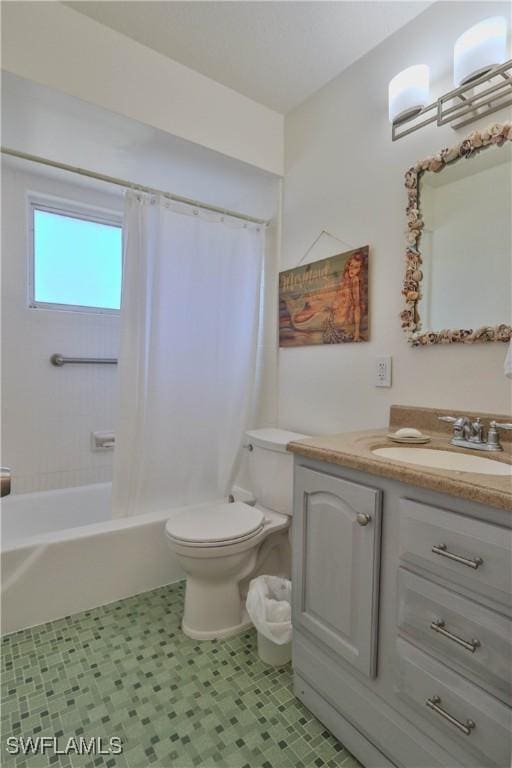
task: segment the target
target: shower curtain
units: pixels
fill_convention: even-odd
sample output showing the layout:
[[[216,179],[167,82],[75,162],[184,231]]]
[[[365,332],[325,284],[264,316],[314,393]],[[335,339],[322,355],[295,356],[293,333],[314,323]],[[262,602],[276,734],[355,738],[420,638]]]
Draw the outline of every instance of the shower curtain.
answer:
[[[116,432],[113,484],[113,515],[119,517],[163,510],[225,497],[233,481],[245,429],[249,425],[255,397],[257,344],[264,245],[263,228],[175,204],[163,198],[127,192],[125,205],[123,297],[121,314],[120,387],[120,409]]]

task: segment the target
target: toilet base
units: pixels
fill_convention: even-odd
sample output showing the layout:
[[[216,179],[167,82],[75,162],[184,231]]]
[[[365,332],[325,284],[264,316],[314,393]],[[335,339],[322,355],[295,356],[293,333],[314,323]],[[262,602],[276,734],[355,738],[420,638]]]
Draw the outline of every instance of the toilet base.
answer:
[[[259,574],[259,568],[264,568],[266,573],[280,572],[280,558],[273,557],[276,551],[289,547],[287,532],[289,525],[289,517],[266,509],[264,527],[253,536],[233,543],[205,546],[199,546],[174,540],[169,536],[169,545],[186,575],[186,585],[182,629],[185,635],[197,641],[229,638],[244,632],[253,625],[245,609],[245,596],[249,580]]]
[[[215,630],[201,631],[193,629],[187,626],[184,620],[182,623],[182,630],[184,634],[192,639],[201,641],[203,640],[226,639],[233,637],[244,632],[253,627],[252,623],[245,611],[244,612],[244,619],[240,624],[230,627]]]

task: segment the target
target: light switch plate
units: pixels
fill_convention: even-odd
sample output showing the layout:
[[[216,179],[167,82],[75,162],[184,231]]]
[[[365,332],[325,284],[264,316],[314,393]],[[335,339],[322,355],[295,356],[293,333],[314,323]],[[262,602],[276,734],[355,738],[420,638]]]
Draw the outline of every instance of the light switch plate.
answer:
[[[391,387],[392,383],[392,357],[389,355],[385,355],[376,357],[375,380],[375,387]]]

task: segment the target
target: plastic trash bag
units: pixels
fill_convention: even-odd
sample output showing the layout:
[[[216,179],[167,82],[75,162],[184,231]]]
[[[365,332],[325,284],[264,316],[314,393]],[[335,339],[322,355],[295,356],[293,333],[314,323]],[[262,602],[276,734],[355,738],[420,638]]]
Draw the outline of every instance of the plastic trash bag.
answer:
[[[247,611],[258,632],[277,645],[283,645],[290,642],[292,634],[291,615],[291,581],[280,577],[264,575],[256,578],[250,582],[246,604]]]

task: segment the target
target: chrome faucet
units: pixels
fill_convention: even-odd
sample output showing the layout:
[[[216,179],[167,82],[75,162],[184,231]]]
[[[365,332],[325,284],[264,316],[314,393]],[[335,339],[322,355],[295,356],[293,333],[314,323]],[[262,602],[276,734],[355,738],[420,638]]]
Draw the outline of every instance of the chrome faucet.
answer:
[[[473,422],[468,416],[439,416],[438,420],[453,424],[453,435],[451,441],[452,445],[476,450],[489,451],[502,451],[503,449],[499,439],[499,430],[512,430],[512,423],[498,423],[493,420],[490,422],[486,437],[484,437],[484,427],[480,418],[476,418]]]

